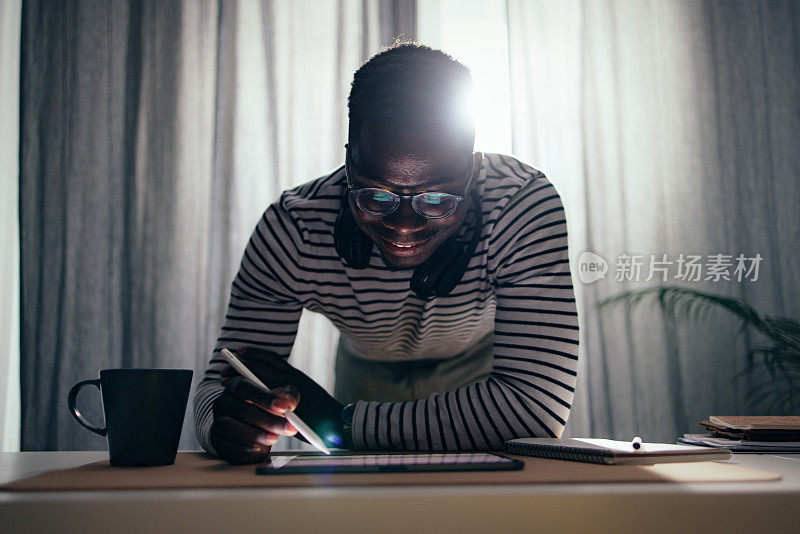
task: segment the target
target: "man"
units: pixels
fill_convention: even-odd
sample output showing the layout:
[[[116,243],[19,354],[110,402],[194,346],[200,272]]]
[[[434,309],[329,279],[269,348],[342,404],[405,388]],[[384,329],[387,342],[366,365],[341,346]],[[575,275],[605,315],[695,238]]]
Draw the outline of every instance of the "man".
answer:
[[[265,460],[278,436],[296,433],[281,415],[292,409],[332,445],[364,449],[451,450],[501,449],[505,440],[519,437],[560,435],[569,413],[577,375],[578,323],[568,260],[565,214],[557,192],[542,173],[509,156],[473,153],[474,125],[462,112],[464,96],[472,86],[468,69],[442,52],[414,44],[401,44],[377,54],[356,72],[349,99],[349,136],[343,168],[287,192],[265,211],[251,238],[234,281],[226,321],[196,398],[195,415],[199,440],[205,449],[234,464]],[[287,362],[303,307],[326,315],[342,333],[336,361],[335,398]],[[243,360],[273,391],[269,394],[230,370],[217,353],[223,347],[238,351]]]

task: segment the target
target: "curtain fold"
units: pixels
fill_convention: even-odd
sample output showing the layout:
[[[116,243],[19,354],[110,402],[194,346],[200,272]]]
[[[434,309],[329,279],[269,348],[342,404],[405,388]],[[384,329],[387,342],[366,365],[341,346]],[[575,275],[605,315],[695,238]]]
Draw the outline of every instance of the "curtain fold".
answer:
[[[414,37],[414,3],[381,0],[306,2],[271,1],[138,1],[24,2],[22,17],[20,186],[22,330],[22,450],[103,449],[105,440],[81,429],[66,410],[67,389],[80,379],[95,377],[100,369],[118,367],[178,367],[195,369],[195,381],[200,378],[221,325],[230,286],[247,239],[264,209],[284,189],[309,180],[341,165],[346,135],[346,98],[351,77],[362,61],[401,33]],[[328,323],[310,315],[304,318],[292,361],[330,387],[336,334]],[[88,391],[78,401],[90,420],[102,422],[99,400]],[[190,416],[186,416],[180,447],[197,448]]]
[[[800,99],[800,6],[795,2],[653,1],[573,1],[559,2],[508,0],[514,154],[543,167],[563,194],[568,214],[571,252],[582,321],[582,369],[568,433],[629,439],[634,435],[670,442],[682,433],[699,431],[695,423],[714,413],[756,413],[759,409],[748,396],[748,387],[767,378],[760,372],[734,382],[734,375],[746,367],[745,352],[760,340],[738,334],[738,322],[721,313],[693,323],[668,323],[653,303],[639,305],[630,314],[622,307],[597,309],[599,300],[626,290],[661,284],[659,275],[647,282],[652,259],[674,261],[681,255],[719,255],[763,256],[758,281],[704,280],[683,283],[694,289],[744,298],[763,313],[800,318],[800,264],[794,251],[800,241]],[[581,283],[578,276],[580,254],[586,250],[596,253],[609,263],[606,278],[593,283]],[[616,280],[616,268],[622,255],[643,255],[644,263],[639,280]],[[666,283],[674,283],[677,265],[673,264]]]

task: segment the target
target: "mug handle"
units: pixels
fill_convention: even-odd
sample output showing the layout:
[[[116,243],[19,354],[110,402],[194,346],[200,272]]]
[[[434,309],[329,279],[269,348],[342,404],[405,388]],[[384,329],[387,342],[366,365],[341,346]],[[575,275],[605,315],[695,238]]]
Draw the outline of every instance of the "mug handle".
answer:
[[[89,430],[102,436],[106,436],[107,431],[106,427],[101,428],[92,426],[84,419],[76,405],[77,396],[79,391],[83,386],[90,384],[96,386],[100,390],[100,379],[93,379],[91,380],[84,380],[74,385],[69,392],[68,397],[68,407],[74,418],[83,426]]]

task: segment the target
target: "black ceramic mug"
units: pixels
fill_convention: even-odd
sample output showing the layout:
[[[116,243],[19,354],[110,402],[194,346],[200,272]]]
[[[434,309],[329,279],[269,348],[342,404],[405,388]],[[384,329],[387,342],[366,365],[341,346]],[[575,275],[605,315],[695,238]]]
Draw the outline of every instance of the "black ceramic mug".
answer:
[[[100,371],[100,379],[85,380],[73,385],[68,396],[68,405],[72,414],[79,423],[91,431],[107,438],[111,466],[153,466],[174,464],[186,409],[193,371],[180,369],[109,369]],[[78,391],[85,385],[95,385],[101,392],[106,428],[94,427],[84,419],[76,405]]]

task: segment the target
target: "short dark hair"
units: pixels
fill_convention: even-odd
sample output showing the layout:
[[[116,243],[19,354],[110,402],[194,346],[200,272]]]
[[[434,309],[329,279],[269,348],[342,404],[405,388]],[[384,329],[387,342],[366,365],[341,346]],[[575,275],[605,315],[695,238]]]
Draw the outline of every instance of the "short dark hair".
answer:
[[[355,72],[348,100],[349,116],[349,140],[351,144],[357,142],[364,122],[381,121],[400,128],[410,128],[423,127],[437,121],[461,122],[460,126],[468,134],[474,136],[474,122],[464,119],[463,102],[472,87],[472,78],[468,68],[443,51],[413,42],[399,42],[375,54]]]

